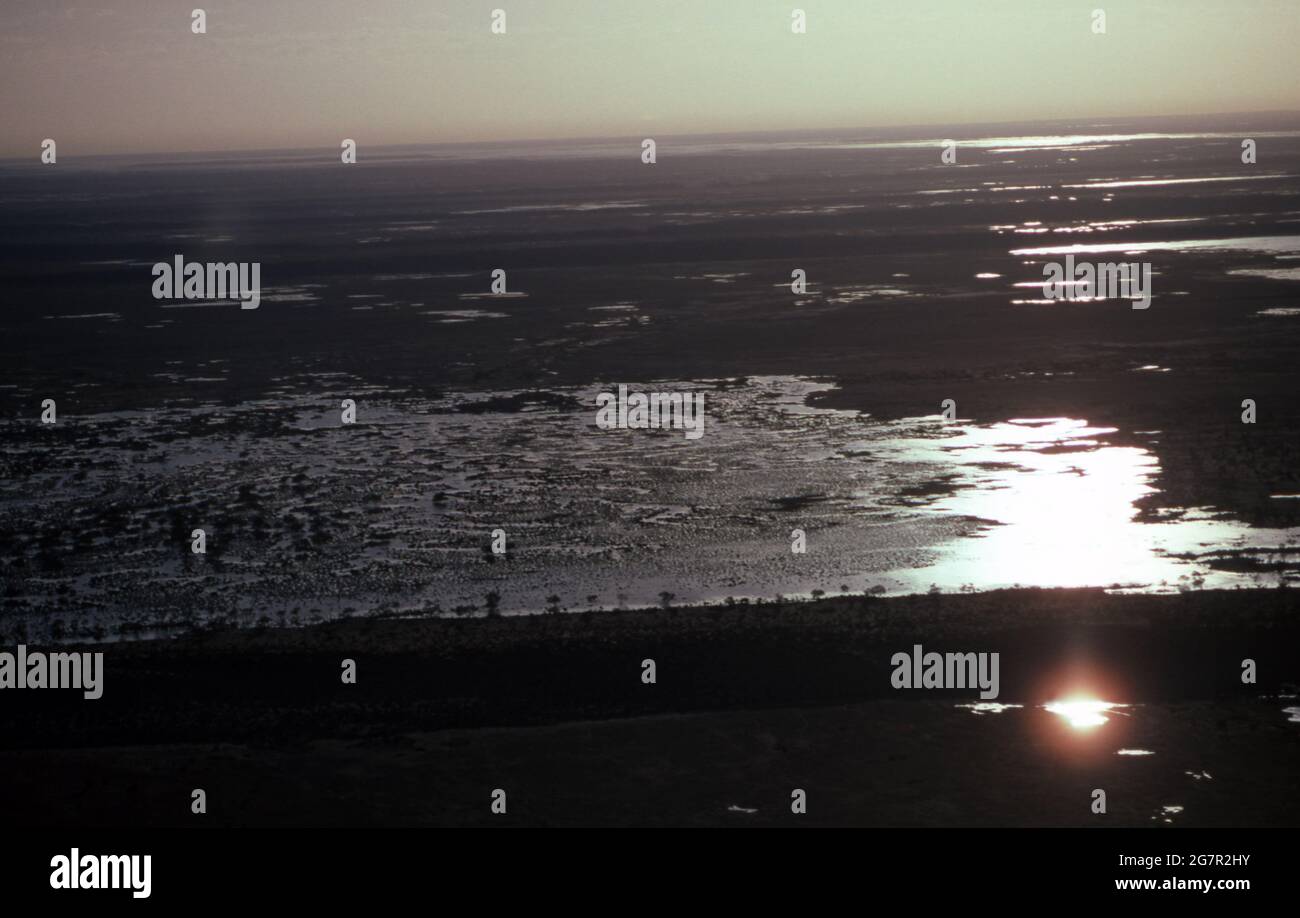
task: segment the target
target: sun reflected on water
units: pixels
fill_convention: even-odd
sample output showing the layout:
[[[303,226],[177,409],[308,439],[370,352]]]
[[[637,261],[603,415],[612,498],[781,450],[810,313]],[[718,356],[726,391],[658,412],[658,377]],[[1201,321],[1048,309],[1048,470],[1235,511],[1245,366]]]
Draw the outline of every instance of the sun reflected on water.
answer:
[[[1106,723],[1110,718],[1106,715],[1115,709],[1125,707],[1121,704],[1089,699],[1073,699],[1045,704],[1045,710],[1062,717],[1075,729],[1091,729]]]
[[[1227,588],[1238,585],[1258,585],[1263,576],[1252,570],[1240,572],[1215,562],[1232,553],[1286,561],[1285,552],[1298,530],[1255,527],[1200,507],[1159,508],[1140,513],[1142,502],[1158,492],[1159,460],[1148,446],[1128,443],[1115,428],[1095,425],[1074,417],[1018,418],[987,425],[943,424],[928,437],[911,436],[899,441],[899,460],[935,464],[937,492],[912,502],[926,511],[977,525],[974,535],[945,544],[935,563],[897,574],[906,587],[918,592],[934,584],[947,591],[969,583],[977,586],[1100,587],[1172,591],[1183,586]]]

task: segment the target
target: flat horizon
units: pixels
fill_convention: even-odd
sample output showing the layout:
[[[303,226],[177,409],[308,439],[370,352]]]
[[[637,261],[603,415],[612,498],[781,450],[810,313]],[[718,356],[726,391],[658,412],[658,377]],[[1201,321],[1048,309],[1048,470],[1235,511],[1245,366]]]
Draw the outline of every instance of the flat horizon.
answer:
[[[1260,0],[1246,5],[1218,0],[1113,0],[1100,9],[1074,2],[936,0],[894,8],[822,0],[800,6],[727,0],[710,3],[610,4],[593,0],[495,5],[449,0],[433,8],[420,0],[383,0],[360,9],[346,0],[266,4],[231,0],[204,9],[203,21],[163,0],[118,0],[88,11],[67,0],[15,0],[7,5],[0,78],[7,96],[7,132],[0,155],[24,156],[50,137],[65,149],[107,154],[260,149],[268,136],[292,148],[310,148],[349,136],[376,145],[492,142],[533,139],[781,130],[837,130],[872,125],[1032,122],[1067,111],[1081,118],[1109,117],[1300,109],[1300,21],[1287,4]]]
[[[1083,118],[1069,117],[1020,120],[986,120],[946,123],[922,122],[887,124],[731,131],[706,131],[656,134],[658,139],[765,138],[827,136],[853,134],[916,132],[944,128],[946,139],[971,141],[995,135],[969,135],[969,129],[1063,124],[1094,125],[1109,122],[1138,122],[1150,126],[1168,122],[1187,123],[1203,119],[1218,120],[1264,118],[1295,118],[1300,123],[1299,108],[1250,111],[1226,111],[1144,116],[1114,114]],[[526,145],[553,146],[605,143],[640,139],[643,135],[623,133],[558,137],[533,136],[502,139],[412,141],[370,144],[357,137],[358,147],[370,150],[393,150],[423,148],[512,148]],[[60,160],[111,159],[146,159],[179,156],[231,156],[323,152],[331,162],[337,159],[337,146],[280,146],[79,153],[59,146]],[[0,163],[39,162],[39,148],[34,154],[0,155]],[[889,140],[940,139],[936,138],[893,137]]]

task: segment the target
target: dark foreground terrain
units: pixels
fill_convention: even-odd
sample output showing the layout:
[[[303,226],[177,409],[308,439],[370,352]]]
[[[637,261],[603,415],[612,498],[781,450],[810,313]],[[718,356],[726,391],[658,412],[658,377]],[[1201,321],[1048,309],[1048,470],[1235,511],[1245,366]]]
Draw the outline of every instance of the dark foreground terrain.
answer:
[[[886,598],[842,597],[814,602],[451,620],[352,620],[299,629],[205,632],[176,640],[94,645],[105,653],[104,697],[92,703],[74,692],[6,692],[1,703],[0,808],[11,825],[625,824],[1110,825],[1300,825],[1300,801],[1292,791],[1300,759],[1295,687],[1300,681],[1300,607],[1291,589],[1152,596],[1061,590]],[[935,651],[999,652],[1001,704],[1022,705],[994,713],[958,706],[978,702],[975,691],[895,690],[890,657],[918,642]],[[1076,696],[1117,703],[1104,724],[1079,730],[1040,705]],[[193,788],[207,791],[207,815],[189,812]],[[1242,659],[1258,663],[1258,685],[1241,684]],[[789,812],[794,788],[808,792],[807,815]],[[490,813],[490,794],[507,790],[507,814]],[[341,684],[342,660],[356,660],[358,682]],[[1107,791],[1107,815],[1090,812],[1091,794]],[[644,659],[656,661],[657,683],[641,682]]]

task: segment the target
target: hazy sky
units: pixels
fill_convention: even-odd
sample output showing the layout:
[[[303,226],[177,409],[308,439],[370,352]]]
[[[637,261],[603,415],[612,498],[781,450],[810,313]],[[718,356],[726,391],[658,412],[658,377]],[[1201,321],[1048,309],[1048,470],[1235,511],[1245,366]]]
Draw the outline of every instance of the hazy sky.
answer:
[[[344,136],[371,144],[979,122],[1044,118],[1300,109],[1300,0],[722,0],[94,0],[4,0],[0,13],[0,155],[38,156],[41,139],[56,138],[60,154],[337,146]],[[207,35],[192,35],[190,12],[197,5],[207,11]],[[507,11],[507,34],[494,36],[488,29],[493,8]],[[791,10],[806,10],[808,34],[791,34]],[[1094,8],[1107,12],[1107,35],[1092,34]]]

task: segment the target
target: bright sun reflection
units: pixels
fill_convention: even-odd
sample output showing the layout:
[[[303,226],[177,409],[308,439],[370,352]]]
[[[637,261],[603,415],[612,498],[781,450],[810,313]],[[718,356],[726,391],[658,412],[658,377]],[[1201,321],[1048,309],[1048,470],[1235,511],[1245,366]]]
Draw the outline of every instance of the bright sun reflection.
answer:
[[[1123,705],[1095,700],[1071,700],[1050,703],[1044,706],[1047,711],[1063,717],[1074,728],[1083,729],[1095,727],[1105,723],[1109,720],[1105,713]]]
[[[1144,447],[1111,444],[1114,428],[1093,426],[1081,418],[1019,418],[984,426],[948,425],[930,437],[911,436],[899,440],[902,461],[932,462],[947,475],[948,490],[924,501],[924,510],[977,525],[976,537],[947,542],[937,563],[897,575],[912,591],[922,592],[932,583],[947,591],[973,585],[1064,587],[1146,586],[1170,590],[1185,584],[1227,586],[1234,576],[1215,569],[1205,557],[1209,546],[1270,551],[1292,535],[1294,530],[1253,529],[1242,522],[1214,517],[1191,507],[1166,517],[1141,518],[1138,503],[1157,491],[1153,481],[1161,471],[1156,455]]]

